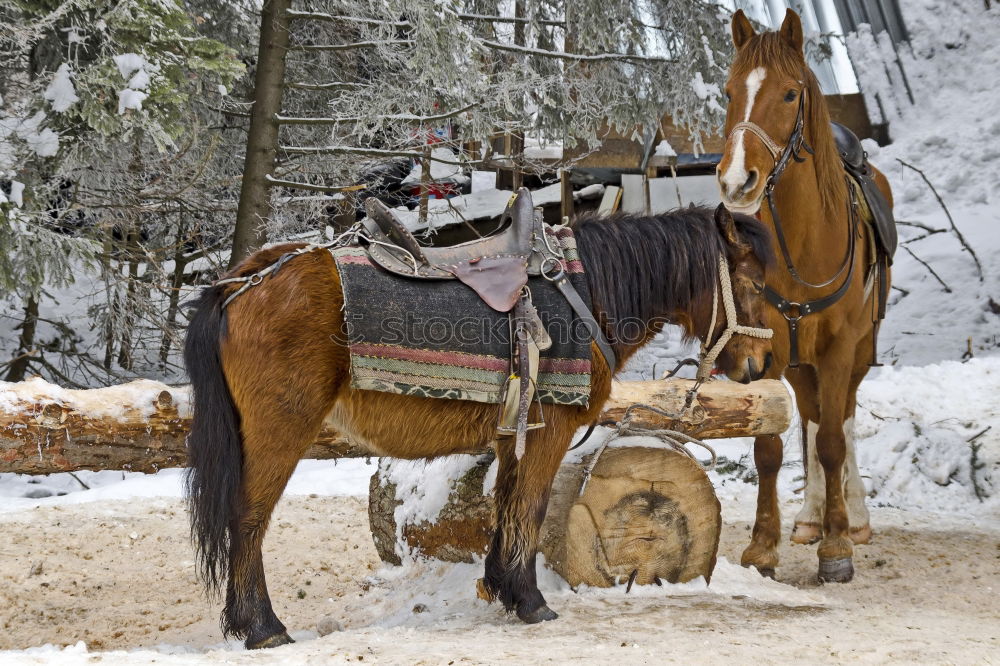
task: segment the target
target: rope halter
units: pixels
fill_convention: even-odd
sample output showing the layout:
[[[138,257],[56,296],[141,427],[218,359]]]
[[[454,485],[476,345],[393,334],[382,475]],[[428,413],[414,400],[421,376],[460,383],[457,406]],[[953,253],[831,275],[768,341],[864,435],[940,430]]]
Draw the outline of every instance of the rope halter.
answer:
[[[701,347],[701,356],[696,377],[696,387],[710,378],[715,362],[725,346],[734,335],[739,334],[761,339],[772,339],[773,330],[768,328],[745,326],[738,323],[728,262],[724,254],[719,255],[719,279],[713,290],[712,319],[705,339]],[[709,343],[716,326],[720,291],[727,325],[713,345]]]

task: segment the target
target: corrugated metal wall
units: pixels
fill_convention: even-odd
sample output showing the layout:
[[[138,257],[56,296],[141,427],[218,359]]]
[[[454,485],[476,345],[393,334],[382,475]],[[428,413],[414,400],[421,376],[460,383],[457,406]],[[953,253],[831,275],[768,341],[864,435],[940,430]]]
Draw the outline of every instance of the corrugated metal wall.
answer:
[[[903,19],[898,0],[833,0],[842,25],[847,32],[855,31],[860,24],[865,23],[871,25],[873,32],[877,34],[887,30],[895,43],[908,42],[909,38]]]

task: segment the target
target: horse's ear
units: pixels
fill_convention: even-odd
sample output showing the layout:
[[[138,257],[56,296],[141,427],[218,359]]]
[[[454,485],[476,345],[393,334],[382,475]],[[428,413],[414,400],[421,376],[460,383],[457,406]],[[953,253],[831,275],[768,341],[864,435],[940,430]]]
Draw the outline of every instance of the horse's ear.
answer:
[[[731,213],[723,204],[719,204],[715,212],[715,222],[720,233],[728,246],[740,254],[744,253],[750,249],[749,244],[742,238],[737,229],[736,223]]]
[[[742,9],[738,9],[733,16],[731,24],[733,44],[738,50],[757,33],[750,21]]]
[[[783,39],[798,52],[802,52],[804,42],[802,25],[800,17],[796,12],[789,8],[787,11],[779,32]]]

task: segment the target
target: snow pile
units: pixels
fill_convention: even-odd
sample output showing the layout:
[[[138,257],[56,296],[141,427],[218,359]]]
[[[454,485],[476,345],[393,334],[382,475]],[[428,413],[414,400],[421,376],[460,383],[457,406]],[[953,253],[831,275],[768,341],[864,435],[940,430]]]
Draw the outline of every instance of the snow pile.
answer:
[[[344,608],[343,615],[376,627],[389,628],[402,626],[431,628],[454,620],[463,624],[496,622],[497,608],[469,594],[483,574],[482,562],[467,564],[446,563],[435,560],[406,561],[402,566],[386,566],[367,579],[368,589],[364,597]],[[831,606],[832,602],[819,592],[801,589],[761,577],[755,570],[748,570],[720,556],[710,585],[701,577],[685,583],[633,587],[628,598],[749,598],[759,602],[790,608]],[[590,588],[583,585],[574,592],[567,583],[545,565],[544,557],[539,555],[536,570],[539,589],[553,608],[564,608],[578,603],[619,604],[626,600],[625,582],[610,588]],[[422,608],[415,614],[414,607]]]
[[[963,512],[989,497],[988,507],[1000,509],[1000,406],[994,397],[1000,394],[1000,356],[987,359],[975,359],[967,363],[948,362],[921,368],[883,368],[863,384],[857,414],[859,464],[870,485],[875,502],[910,507]]]
[[[55,155],[59,148],[59,135],[51,129],[42,126],[47,117],[44,111],[38,111],[31,116],[22,118],[15,116],[0,114],[0,169],[10,169],[15,166],[13,162],[15,152],[10,144],[10,140],[15,136],[25,142],[31,151],[40,157],[50,157]]]

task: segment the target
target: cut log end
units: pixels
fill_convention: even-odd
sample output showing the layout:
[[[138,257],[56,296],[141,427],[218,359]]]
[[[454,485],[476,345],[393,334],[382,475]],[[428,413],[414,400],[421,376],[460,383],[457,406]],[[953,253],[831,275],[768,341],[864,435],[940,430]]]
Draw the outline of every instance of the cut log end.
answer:
[[[562,465],[554,483],[539,545],[549,565],[573,586],[609,587],[626,581],[634,571],[636,584],[651,584],[658,581],[683,582],[702,576],[709,579],[714,568],[721,525],[720,506],[705,472],[696,461],[672,450],[641,447],[613,447],[603,453],[582,496],[580,489],[588,459]],[[492,497],[482,495],[482,483],[492,458],[484,455],[477,465],[454,483],[454,489],[437,520],[396,526],[394,488],[373,477],[369,512],[377,548],[384,561],[399,563],[399,551],[450,561],[469,561],[486,553],[494,522]],[[403,535],[400,545],[389,535]],[[417,515],[422,512],[406,510],[405,515]],[[448,479],[435,479],[440,483],[449,483]]]

